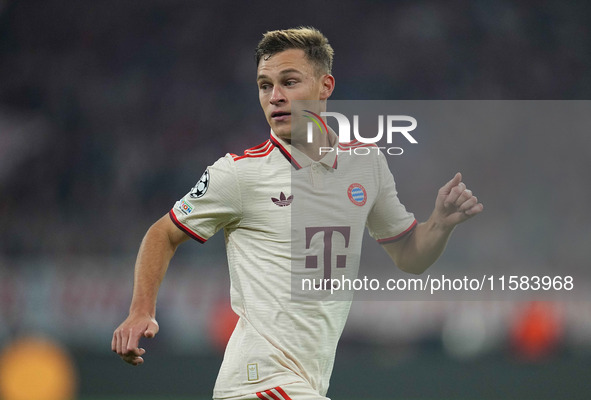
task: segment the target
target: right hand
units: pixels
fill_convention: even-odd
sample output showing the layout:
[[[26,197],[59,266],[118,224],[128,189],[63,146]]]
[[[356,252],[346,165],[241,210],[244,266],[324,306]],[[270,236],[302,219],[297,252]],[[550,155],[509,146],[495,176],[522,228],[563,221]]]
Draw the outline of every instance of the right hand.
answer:
[[[141,365],[145,360],[141,357],[146,353],[145,349],[139,347],[139,341],[141,337],[152,338],[159,332],[159,326],[155,318],[147,314],[130,314],[127,318],[114,332],[112,340],[112,351],[117,353],[124,361],[134,366]]]
[[[462,181],[462,175],[458,172],[452,179],[439,189],[435,204],[435,208],[432,215],[439,226],[445,227],[451,230],[454,226],[471,218],[483,211],[484,207],[466,186]]]

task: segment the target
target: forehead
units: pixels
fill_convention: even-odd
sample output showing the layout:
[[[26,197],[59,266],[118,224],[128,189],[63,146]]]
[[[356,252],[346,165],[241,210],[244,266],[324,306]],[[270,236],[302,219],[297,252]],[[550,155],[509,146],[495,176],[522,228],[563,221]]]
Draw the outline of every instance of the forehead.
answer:
[[[269,56],[263,56],[261,59],[257,68],[257,76],[278,74],[285,70],[294,69],[304,73],[311,73],[313,69],[311,62],[308,59],[304,51],[300,49],[289,49]]]

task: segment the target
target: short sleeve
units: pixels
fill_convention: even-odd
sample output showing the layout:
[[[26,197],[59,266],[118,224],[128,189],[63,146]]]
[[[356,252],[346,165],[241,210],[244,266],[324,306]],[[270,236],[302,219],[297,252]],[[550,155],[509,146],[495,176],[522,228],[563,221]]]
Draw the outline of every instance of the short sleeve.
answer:
[[[390,171],[384,155],[380,154],[378,161],[379,187],[378,195],[374,204],[368,216],[367,225],[369,234],[381,244],[392,242],[400,239],[413,230],[417,223],[413,214],[407,211],[405,207],[398,198],[393,175]]]
[[[202,243],[206,241],[220,229],[239,222],[242,215],[242,206],[241,193],[234,162],[229,155],[220,159],[207,168],[195,186],[181,199],[175,203],[169,214],[173,222],[189,236]]]

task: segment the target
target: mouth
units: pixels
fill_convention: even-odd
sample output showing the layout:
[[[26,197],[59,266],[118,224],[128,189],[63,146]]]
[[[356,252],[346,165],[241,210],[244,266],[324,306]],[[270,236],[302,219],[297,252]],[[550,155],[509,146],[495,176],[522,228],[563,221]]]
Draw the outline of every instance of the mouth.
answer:
[[[276,111],[271,114],[271,119],[275,121],[285,121],[291,117],[291,113],[289,112],[280,111]]]

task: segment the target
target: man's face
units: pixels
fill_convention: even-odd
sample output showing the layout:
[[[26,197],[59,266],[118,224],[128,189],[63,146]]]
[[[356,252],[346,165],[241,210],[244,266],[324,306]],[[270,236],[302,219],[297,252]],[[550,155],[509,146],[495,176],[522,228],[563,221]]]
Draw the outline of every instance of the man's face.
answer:
[[[291,124],[292,120],[291,111],[292,100],[326,100],[330,95],[334,86],[334,78],[330,75],[324,75],[318,76],[313,64],[308,60],[303,50],[297,49],[290,49],[279,53],[261,58],[257,70],[257,82],[259,90],[259,99],[267,120],[272,130],[281,138],[285,140],[291,140]]]

